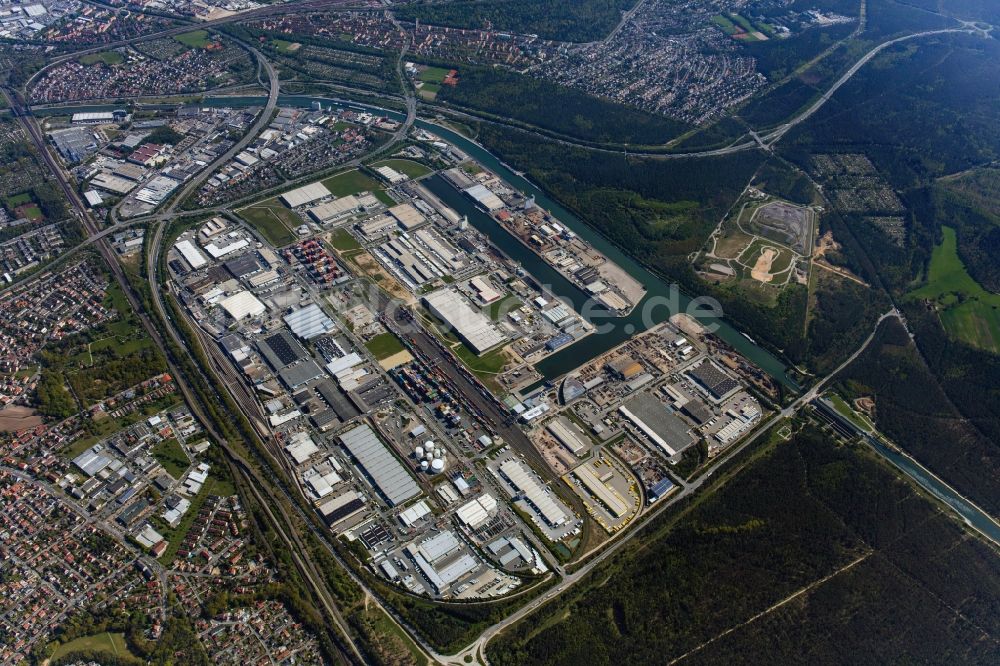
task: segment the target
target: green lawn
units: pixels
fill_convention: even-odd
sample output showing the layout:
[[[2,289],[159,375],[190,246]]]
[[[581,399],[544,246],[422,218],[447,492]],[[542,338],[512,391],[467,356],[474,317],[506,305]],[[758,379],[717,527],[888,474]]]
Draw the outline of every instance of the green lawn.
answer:
[[[276,198],[272,198],[236,211],[238,215],[257,230],[270,243],[276,247],[281,247],[289,244],[294,241],[293,229],[304,223],[292,210],[286,207]]]
[[[207,30],[197,30],[174,36],[175,40],[180,43],[191,48],[204,48],[212,41]]]
[[[153,456],[164,468],[170,475],[176,479],[180,478],[190,465],[190,461],[176,438],[171,437],[155,445],[151,450]]]
[[[128,649],[123,633],[105,633],[81,637],[57,646],[50,657],[53,661],[75,652],[106,652],[118,656],[126,656],[136,658]]]
[[[515,296],[509,295],[505,298],[501,298],[489,305],[489,315],[492,320],[499,321],[501,314],[512,313],[524,304]]]
[[[396,204],[385,192],[379,182],[358,169],[354,169],[329,177],[322,182],[333,195],[339,197],[350,195],[355,195],[361,192],[367,191],[371,192],[381,201],[387,205],[392,205]]]
[[[280,53],[287,54],[297,51],[299,47],[298,43],[280,39],[272,39],[271,43]]]
[[[372,164],[373,167],[387,166],[414,179],[419,178],[432,172],[431,168],[421,163],[406,159],[388,159]]]
[[[837,393],[829,393],[828,397],[838,413],[848,419],[863,430],[870,431],[875,427],[862,415],[857,412]]]
[[[505,365],[506,357],[501,347],[477,357],[463,342],[451,348],[454,353],[489,389],[495,393],[499,391],[499,385],[495,378]]]
[[[336,251],[345,252],[360,250],[362,247],[358,241],[353,237],[347,229],[339,228],[334,231],[330,237],[330,243]]]
[[[84,65],[90,66],[102,62],[108,65],[115,65],[122,64],[124,61],[122,54],[116,51],[104,51],[104,52],[89,54],[80,57],[79,62]]]
[[[424,97],[430,99],[435,99],[438,92],[440,92],[441,86],[440,84],[432,83],[425,83],[419,88],[419,93]]]
[[[395,335],[391,332],[387,332],[376,336],[364,344],[376,359],[382,360],[402,351],[405,349],[403,345]]]
[[[7,205],[12,208],[18,206],[28,203],[32,201],[30,192],[23,192],[6,198]]]
[[[734,35],[738,30],[731,20],[721,15],[715,15],[711,20],[716,25],[727,35]]]
[[[451,70],[439,67],[427,67],[418,74],[417,78],[421,81],[434,84],[440,84],[450,71]]]
[[[911,292],[907,297],[937,302],[942,323],[949,335],[976,347],[1000,354],[1000,295],[988,292],[969,275],[958,253],[956,231],[950,227],[942,227],[943,242],[934,248],[925,285]]]
[[[28,220],[33,221],[37,221],[43,218],[42,210],[36,205],[32,205],[22,209],[22,213]]]

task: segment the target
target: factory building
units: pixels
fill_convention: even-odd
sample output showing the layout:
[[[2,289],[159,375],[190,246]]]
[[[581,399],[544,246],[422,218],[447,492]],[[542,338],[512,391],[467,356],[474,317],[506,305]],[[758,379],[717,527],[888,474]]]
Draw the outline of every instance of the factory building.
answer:
[[[423,300],[433,314],[452,328],[474,353],[480,355],[506,341],[506,337],[488,317],[473,309],[465,299],[455,290],[446,288],[424,296]]]
[[[310,184],[294,189],[281,195],[280,198],[283,203],[290,208],[294,208],[305,205],[332,195],[331,193],[322,182],[315,182]]]
[[[420,494],[420,490],[413,478],[371,428],[366,423],[343,433],[339,437],[343,445],[361,467],[376,489],[383,495],[390,506],[398,505]]]
[[[499,469],[501,473],[511,484],[539,513],[546,523],[552,527],[557,527],[567,522],[568,516],[538,482],[536,478],[517,460],[508,460],[501,465]]]
[[[675,414],[668,411],[663,403],[647,392],[634,398],[619,408],[619,412],[631,422],[647,437],[670,457],[677,455],[694,442],[686,423]]]

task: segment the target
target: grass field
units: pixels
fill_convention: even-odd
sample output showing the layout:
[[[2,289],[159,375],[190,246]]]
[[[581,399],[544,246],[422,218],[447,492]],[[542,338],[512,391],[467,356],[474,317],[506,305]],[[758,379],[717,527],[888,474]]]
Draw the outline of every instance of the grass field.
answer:
[[[450,70],[438,67],[427,67],[418,74],[418,80],[428,83],[436,84],[440,84],[448,74]]]
[[[181,34],[174,37],[176,41],[191,48],[204,48],[211,42],[207,30],[197,30]]]
[[[190,465],[190,461],[176,438],[171,437],[159,443],[152,448],[151,452],[153,456],[164,468],[170,475],[176,479],[180,478]]]
[[[7,206],[11,208],[28,203],[32,201],[30,192],[24,192],[8,197],[6,199]]]
[[[43,215],[41,209],[36,205],[31,205],[25,207],[21,209],[21,213],[30,221],[37,221],[42,219]]]
[[[498,392],[500,387],[495,377],[503,368],[508,360],[501,347],[477,357],[463,342],[453,346],[452,350],[459,359],[494,393]]]
[[[738,30],[734,23],[724,16],[720,15],[715,15],[711,20],[716,25],[727,35],[732,35],[739,31]]]
[[[377,181],[358,169],[354,169],[329,177],[322,182],[332,194],[338,197],[355,194],[366,191],[370,191],[381,201],[387,205],[394,205],[394,201],[385,192]]]
[[[127,656],[134,657],[127,647],[123,633],[112,633],[106,632],[90,636],[86,636],[58,645],[50,657],[53,661],[75,652],[105,652],[118,656]]]
[[[375,336],[365,344],[366,348],[374,355],[376,359],[381,360],[388,358],[399,352],[403,351],[405,348],[396,336],[389,332]]]
[[[124,58],[118,51],[104,51],[104,52],[89,54],[80,57],[79,62],[84,65],[89,66],[101,62],[108,65],[116,65],[124,63]]]
[[[274,47],[281,53],[286,54],[293,53],[300,48],[301,44],[280,39],[272,39],[271,42]]]
[[[995,353],[1000,353],[1000,295],[986,291],[968,273],[958,253],[956,232],[952,227],[942,227],[943,238],[942,243],[934,248],[925,285],[911,292],[907,297],[937,302],[942,323],[949,335],[976,347]]]
[[[295,239],[291,230],[304,222],[292,211],[286,207],[276,198],[272,198],[237,211],[239,216],[256,229],[275,247],[281,247],[289,244]]]
[[[431,83],[425,83],[419,88],[418,92],[423,98],[431,100],[435,99],[441,88],[441,84]]]
[[[830,393],[828,396],[836,411],[859,427],[865,430],[874,430],[874,426],[862,415],[858,413],[845,401],[843,397],[836,393]]]
[[[372,164],[373,167],[387,166],[413,179],[421,177],[432,172],[431,168],[421,163],[406,159],[388,159]]]
[[[330,243],[334,249],[340,252],[348,252],[362,249],[362,245],[344,228],[338,228],[330,235]]]
[[[509,294],[506,298],[501,298],[489,305],[489,315],[492,320],[499,321],[501,314],[512,313],[524,304],[515,296]]]

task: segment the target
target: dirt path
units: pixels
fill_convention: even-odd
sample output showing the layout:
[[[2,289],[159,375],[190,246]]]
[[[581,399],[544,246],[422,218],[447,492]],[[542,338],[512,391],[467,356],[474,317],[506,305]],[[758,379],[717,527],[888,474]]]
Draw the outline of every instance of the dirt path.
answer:
[[[774,276],[769,272],[773,262],[778,255],[778,253],[774,248],[766,247],[762,251],[755,264],[751,272],[751,277],[763,283],[770,283]]]

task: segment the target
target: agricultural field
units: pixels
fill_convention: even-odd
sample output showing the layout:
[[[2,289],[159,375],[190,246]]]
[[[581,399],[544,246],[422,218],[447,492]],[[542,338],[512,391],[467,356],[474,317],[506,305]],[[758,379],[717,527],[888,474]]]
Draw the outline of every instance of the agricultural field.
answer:
[[[292,230],[304,222],[292,211],[286,207],[276,198],[271,198],[246,207],[237,211],[238,215],[265,237],[274,247],[281,247],[289,244],[295,239]]]
[[[920,299],[932,302],[937,309],[942,324],[950,337],[958,339],[972,346],[995,353],[1000,353],[1000,294],[988,292],[970,276],[958,253],[956,231],[950,227],[942,227],[943,242],[934,248],[929,266],[926,284],[908,294],[908,299]]]

